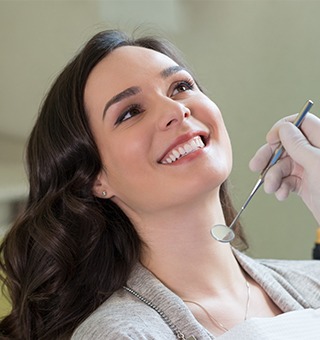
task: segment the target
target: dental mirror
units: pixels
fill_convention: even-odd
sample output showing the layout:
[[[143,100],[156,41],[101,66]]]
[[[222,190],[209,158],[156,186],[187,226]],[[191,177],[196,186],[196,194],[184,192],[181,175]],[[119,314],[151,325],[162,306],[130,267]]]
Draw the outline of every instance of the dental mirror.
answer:
[[[225,243],[231,242],[235,238],[235,234],[233,228],[238,220],[240,216],[251,200],[254,195],[263,183],[265,176],[268,171],[280,158],[284,150],[283,146],[280,144],[274,152],[269,162],[265,168],[261,173],[256,183],[247,199],[232,222],[229,227],[223,224],[218,224],[212,227],[210,231],[212,237],[216,240]],[[299,128],[305,116],[309,111],[313,104],[312,100],[308,100],[303,107],[297,117],[293,123],[295,126]]]

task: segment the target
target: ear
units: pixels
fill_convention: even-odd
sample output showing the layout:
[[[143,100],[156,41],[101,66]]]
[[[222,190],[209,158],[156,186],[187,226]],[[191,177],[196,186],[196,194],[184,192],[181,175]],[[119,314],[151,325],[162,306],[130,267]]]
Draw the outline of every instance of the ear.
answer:
[[[102,170],[97,177],[94,183],[92,191],[94,195],[95,196],[99,198],[108,199],[114,196],[113,192],[110,187],[107,180],[106,173]]]

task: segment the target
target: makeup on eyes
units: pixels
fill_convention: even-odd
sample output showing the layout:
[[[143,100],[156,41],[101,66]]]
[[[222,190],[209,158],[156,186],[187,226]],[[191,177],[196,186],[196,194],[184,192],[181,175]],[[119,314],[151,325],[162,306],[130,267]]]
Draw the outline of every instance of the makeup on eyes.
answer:
[[[121,113],[116,120],[115,125],[118,125],[127,120],[143,112],[144,112],[144,110],[140,104],[132,104]],[[130,116],[130,117],[127,116],[131,115]]]
[[[118,125],[144,112],[145,110],[143,106],[139,103],[132,103],[122,111],[117,118],[114,125]],[[195,82],[192,78],[188,78],[182,79],[178,81],[172,82],[174,83],[169,86],[174,88],[169,93],[170,97],[174,97],[180,93],[195,89]],[[118,100],[114,100],[112,103],[110,106],[125,100],[131,100],[131,98],[143,93],[140,87],[133,87],[140,90],[136,92],[134,91],[128,91],[128,89],[123,91],[118,95],[112,98],[121,98]],[[177,93],[173,93],[180,88],[180,89]],[[181,88],[184,87],[184,89]]]
[[[179,86],[185,86],[188,88],[184,91],[180,91],[183,92],[184,92],[188,90],[193,90],[195,86],[195,83],[193,79],[189,78],[188,79],[179,81],[177,82],[175,87],[174,88],[175,91]]]

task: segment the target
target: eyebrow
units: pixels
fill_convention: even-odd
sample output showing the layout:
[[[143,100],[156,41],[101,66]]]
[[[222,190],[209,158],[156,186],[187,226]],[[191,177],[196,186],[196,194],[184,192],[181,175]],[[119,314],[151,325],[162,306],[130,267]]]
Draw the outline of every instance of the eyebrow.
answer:
[[[173,74],[186,69],[181,66],[177,65],[174,66],[172,66],[167,68],[163,70],[160,74],[162,78],[167,78]]]
[[[104,119],[106,112],[109,108],[111,106],[125,99],[135,95],[141,92],[142,92],[141,88],[137,86],[133,86],[128,88],[112,97],[106,104],[103,111],[102,118],[103,119]],[[167,78],[176,73],[180,71],[185,70],[186,69],[178,65],[174,65],[176,66],[172,66],[165,69],[160,72],[160,76],[163,78]]]
[[[123,100],[127,98],[137,94],[141,92],[142,91],[140,87],[134,86],[132,87],[130,87],[119,93],[113,97],[107,102],[103,111],[103,114],[102,119],[104,119],[106,112],[110,106]]]

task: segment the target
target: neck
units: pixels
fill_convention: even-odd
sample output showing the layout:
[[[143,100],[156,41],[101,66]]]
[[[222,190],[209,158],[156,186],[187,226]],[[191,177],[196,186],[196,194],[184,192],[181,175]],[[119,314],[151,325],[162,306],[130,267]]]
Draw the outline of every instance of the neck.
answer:
[[[210,228],[217,223],[225,223],[220,203],[215,205],[209,204],[207,208],[202,202],[200,207],[195,204],[182,212],[173,211],[158,215],[144,221],[145,228],[141,227],[140,234],[146,245],[141,258],[142,263],[169,288],[182,298],[200,298],[208,294],[213,295],[222,293],[227,289],[229,293],[237,290],[239,281],[244,279],[243,274],[234,256],[230,245],[221,243],[213,239],[210,234]]]

